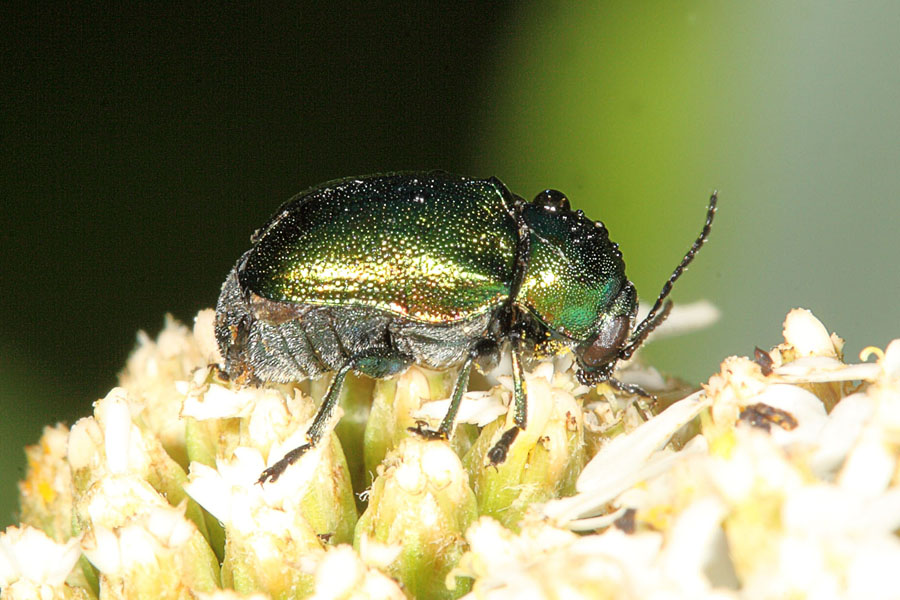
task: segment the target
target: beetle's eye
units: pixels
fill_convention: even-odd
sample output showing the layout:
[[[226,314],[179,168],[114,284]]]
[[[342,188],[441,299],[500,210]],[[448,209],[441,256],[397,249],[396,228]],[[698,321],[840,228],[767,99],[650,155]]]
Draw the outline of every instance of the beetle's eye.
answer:
[[[567,197],[561,191],[550,189],[548,189],[541,192],[534,198],[533,203],[536,205],[559,210],[570,210],[570,205]]]
[[[629,332],[629,318],[623,315],[616,317],[602,328],[592,344],[586,349],[581,358],[585,368],[597,368],[615,362],[621,349],[625,344],[625,340]]]

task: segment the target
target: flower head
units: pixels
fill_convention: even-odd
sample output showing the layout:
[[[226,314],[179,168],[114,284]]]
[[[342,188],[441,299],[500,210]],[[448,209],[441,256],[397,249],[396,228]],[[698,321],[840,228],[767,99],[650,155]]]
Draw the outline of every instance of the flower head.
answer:
[[[571,354],[535,362],[527,373],[528,419],[499,465],[486,458],[499,436],[512,426],[510,367],[475,375],[462,401],[452,441],[424,439],[408,430],[420,420],[434,427],[445,414],[457,373],[412,367],[396,378],[377,381],[351,375],[345,383],[339,408],[318,442],[274,480],[259,484],[261,472],[303,443],[329,379],[252,387],[222,378],[210,311],[202,311],[191,330],[170,319],[156,341],[142,334],[118,386],[94,404],[93,414],[72,425],[47,428],[38,444],[27,449],[29,469],[20,487],[23,524],[0,535],[1,598],[192,597],[214,600],[281,598],[458,598],[471,590],[472,598],[756,598],[787,597],[888,598],[898,587],[900,508],[900,340],[863,352],[872,362],[844,363],[843,341],[800,308],[787,315],[783,343],[752,357],[729,357],[699,391],[632,360],[616,374],[621,380],[641,385],[658,395],[654,402],[620,394],[609,386],[584,387],[574,378]],[[686,324],[709,321],[713,311],[681,312]]]

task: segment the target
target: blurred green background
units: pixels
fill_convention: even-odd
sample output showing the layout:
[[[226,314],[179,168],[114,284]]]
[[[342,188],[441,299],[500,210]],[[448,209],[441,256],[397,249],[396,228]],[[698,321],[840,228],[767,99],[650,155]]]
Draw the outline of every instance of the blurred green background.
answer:
[[[141,328],[155,335],[167,311],[189,323],[197,310],[213,305],[225,274],[249,243],[249,235],[284,200],[303,188],[336,177],[389,170],[439,168],[474,176],[498,176],[526,199],[548,186],[562,190],[591,217],[603,220],[624,252],[629,274],[643,297],[651,301],[700,228],[709,191],[719,188],[722,205],[710,244],[672,295],[678,302],[709,298],[723,310],[722,320],[708,331],[655,344],[647,354],[663,369],[700,382],[710,376],[721,357],[779,343],[781,321],[790,307],[805,306],[847,340],[850,359],[866,344],[883,346],[900,332],[897,230],[900,213],[900,2],[764,2],[434,3],[302,3],[281,11],[223,3],[140,6],[116,14],[104,6],[38,8],[31,3],[5,3],[0,10],[0,204],[0,528],[15,520],[15,482],[24,472],[23,444],[36,442],[43,424],[78,419],[112,386]]]

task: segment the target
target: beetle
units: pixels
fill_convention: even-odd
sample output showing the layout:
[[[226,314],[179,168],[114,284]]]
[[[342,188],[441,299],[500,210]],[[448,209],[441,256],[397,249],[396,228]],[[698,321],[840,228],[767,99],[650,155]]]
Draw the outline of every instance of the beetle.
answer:
[[[437,369],[460,368],[446,416],[435,431],[420,425],[410,430],[427,438],[449,438],[473,364],[487,370],[498,362],[503,345],[509,343],[512,358],[514,426],[504,432],[488,454],[490,464],[502,464],[518,432],[527,426],[527,409],[522,356],[574,352],[578,381],[591,386],[605,381],[620,391],[643,395],[647,392],[612,377],[617,361],[627,360],[669,313],[671,301],[664,302],[674,284],[708,238],[716,208],[717,195],[713,192],[701,232],[663,287],[648,315],[636,327],[637,297],[617,245],[610,240],[604,223],[590,220],[559,191],[546,189],[529,202],[513,194],[498,178],[474,179],[437,171],[392,173],[336,180],[305,190],[288,201],[251,237],[252,247],[242,255],[224,281],[216,310],[216,339],[224,360],[220,368],[230,378],[241,383],[286,382],[335,373],[306,436],[305,443],[262,472],[259,483],[276,480],[285,468],[318,443],[334,410],[347,372],[354,371],[377,379],[395,375],[414,363]]]

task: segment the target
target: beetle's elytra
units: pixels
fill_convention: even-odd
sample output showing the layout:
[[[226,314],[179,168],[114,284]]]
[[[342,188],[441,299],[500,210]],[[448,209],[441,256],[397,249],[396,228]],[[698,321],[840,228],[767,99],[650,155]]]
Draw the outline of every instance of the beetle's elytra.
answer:
[[[484,369],[497,362],[503,344],[509,341],[513,362],[515,424],[489,452],[493,464],[502,463],[519,430],[525,427],[527,411],[522,364],[523,353],[551,353],[567,348],[577,357],[579,379],[588,385],[606,381],[633,394],[643,391],[611,378],[616,362],[630,357],[651,330],[664,320],[672,303],[663,304],[672,286],[706,240],[716,210],[716,194],[711,197],[703,230],[664,286],[648,317],[634,327],[638,299],[616,244],[610,241],[605,226],[571,210],[566,196],[554,190],[541,191],[531,203],[514,195],[498,179],[472,179],[440,172],[386,174],[337,180],[306,190],[284,204],[252,238],[253,246],[240,258],[225,281],[217,304],[216,333],[228,377],[246,382],[283,382],[336,373],[307,435],[307,442],[264,471],[259,481],[275,480],[289,464],[318,442],[336,404],[344,378],[351,370],[373,377],[390,377],[414,363],[434,368],[460,367],[448,412],[436,432],[419,427],[417,434],[448,438],[474,362]]]

